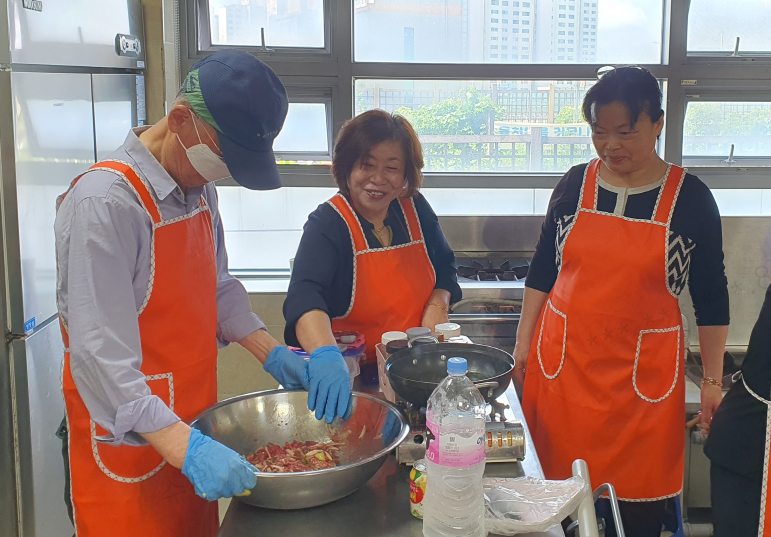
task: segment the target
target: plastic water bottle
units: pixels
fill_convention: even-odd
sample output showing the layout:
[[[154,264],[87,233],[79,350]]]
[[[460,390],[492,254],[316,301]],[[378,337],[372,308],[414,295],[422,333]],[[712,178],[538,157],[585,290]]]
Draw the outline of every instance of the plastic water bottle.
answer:
[[[427,410],[427,425],[434,438],[430,443],[426,454],[427,488],[424,500],[424,516],[423,533],[425,537],[484,537],[487,533],[484,529],[484,515],[485,509],[482,482],[485,465],[485,402],[478,390],[467,376],[467,361],[463,358],[450,358],[447,365],[448,377],[440,383],[429,399]]]

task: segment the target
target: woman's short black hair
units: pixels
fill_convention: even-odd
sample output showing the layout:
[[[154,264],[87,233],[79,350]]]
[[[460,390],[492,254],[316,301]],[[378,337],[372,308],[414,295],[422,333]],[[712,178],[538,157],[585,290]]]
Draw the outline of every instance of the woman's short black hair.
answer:
[[[664,112],[662,108],[662,93],[658,82],[651,72],[644,68],[636,67],[619,67],[606,72],[599,80],[585,95],[582,108],[585,119],[591,125],[598,109],[614,102],[621,102],[627,107],[630,117],[630,127],[634,127],[642,112],[646,112],[654,123],[662,117]]]

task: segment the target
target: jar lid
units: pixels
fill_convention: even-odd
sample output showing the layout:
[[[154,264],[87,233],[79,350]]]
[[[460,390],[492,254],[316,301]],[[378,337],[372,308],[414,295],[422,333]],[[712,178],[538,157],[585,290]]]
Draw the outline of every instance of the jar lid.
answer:
[[[388,345],[390,342],[398,340],[407,340],[407,335],[405,332],[397,331],[390,331],[384,333],[381,338],[381,343],[384,345]]]
[[[456,323],[447,322],[449,323],[443,323],[435,325],[435,331],[448,337],[455,337],[461,335],[461,326]]]
[[[414,327],[406,330],[407,339],[411,339],[422,336],[431,335],[431,329],[424,327]]]
[[[387,343],[386,350],[387,354],[393,354],[401,350],[408,348],[408,344],[407,340],[395,340]]]

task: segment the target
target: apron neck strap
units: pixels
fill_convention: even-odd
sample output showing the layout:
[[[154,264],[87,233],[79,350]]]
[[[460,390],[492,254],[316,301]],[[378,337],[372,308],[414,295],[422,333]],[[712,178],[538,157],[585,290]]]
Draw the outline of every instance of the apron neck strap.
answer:
[[[339,193],[332,198],[328,202],[343,219],[346,223],[352,238],[355,252],[358,253],[369,249],[369,245],[366,239],[364,231],[354,209],[343,195]],[[410,242],[421,241],[423,238],[421,227],[414,202],[412,198],[407,198],[398,200],[405,219]]]
[[[359,253],[368,249],[368,243],[365,237],[363,229],[353,209],[346,198],[341,194],[338,193],[329,200],[328,202],[344,220],[349,230],[353,243],[353,248],[355,253]]]
[[[146,185],[131,166],[125,162],[113,160],[108,160],[97,163],[88,170],[101,170],[110,172],[119,175],[125,182],[131,186],[137,195],[142,205],[154,224],[160,223],[162,219],[158,205]]]
[[[413,198],[404,198],[399,200],[400,206],[403,212],[408,228],[410,242],[420,241],[423,240],[422,231],[418,216],[416,207]]]
[[[580,209],[593,210],[597,210],[598,181],[599,169],[601,160],[598,158],[591,161],[587,166],[584,174],[579,203]]]
[[[684,169],[675,165],[670,165],[663,183],[660,189],[659,194],[653,214],[653,220],[663,224],[669,225],[682,183],[686,173]]]

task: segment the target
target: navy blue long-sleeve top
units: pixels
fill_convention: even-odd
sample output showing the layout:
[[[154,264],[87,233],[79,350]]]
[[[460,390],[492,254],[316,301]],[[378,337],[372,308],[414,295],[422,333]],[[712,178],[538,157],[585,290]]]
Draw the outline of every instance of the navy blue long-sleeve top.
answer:
[[[297,321],[306,313],[313,310],[325,311],[332,319],[345,314],[350,304],[353,281],[353,251],[348,227],[340,215],[327,203],[322,203],[308,218],[294,262],[292,275],[283,311],[286,322],[285,341],[288,345],[299,346],[295,330]],[[439,224],[437,217],[427,201],[421,194],[416,194],[414,201],[430,260],[436,273],[435,289],[444,289],[451,293],[451,303],[461,300],[461,290],[457,282],[457,272],[454,253],[448,244]],[[392,229],[392,246],[409,243],[410,239],[406,222],[398,200],[391,202],[384,224]],[[374,226],[357,212],[357,216],[363,228],[370,249],[383,248],[373,232]]]

